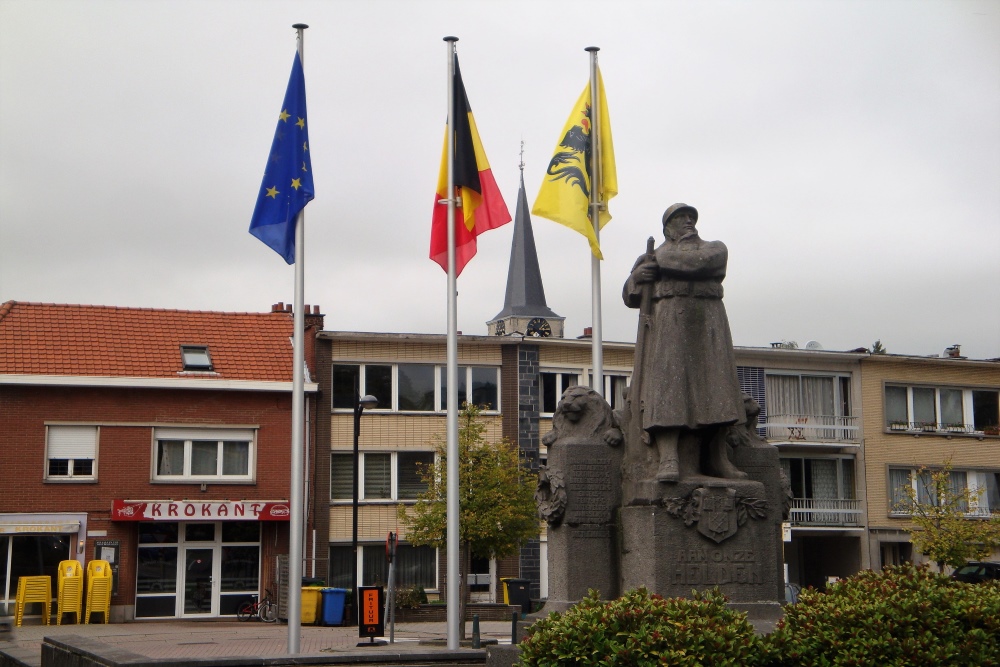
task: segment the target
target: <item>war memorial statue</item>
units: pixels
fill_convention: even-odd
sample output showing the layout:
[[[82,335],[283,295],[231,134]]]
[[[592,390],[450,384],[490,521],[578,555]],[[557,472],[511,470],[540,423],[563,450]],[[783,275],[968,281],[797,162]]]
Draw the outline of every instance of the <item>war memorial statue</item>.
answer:
[[[697,230],[698,212],[694,207],[674,203],[662,215],[664,242],[656,248],[650,237],[645,253],[638,258],[622,290],[625,304],[640,311],[632,378],[623,408],[612,415],[605,401],[595,394],[583,403],[577,395],[564,394],[547,439],[549,461],[539,485],[540,515],[548,521],[550,596],[556,610],[582,598],[588,588],[597,588],[606,599],[640,586],[670,598],[718,586],[734,603],[759,616],[777,615],[783,595],[781,523],[787,508],[777,451],[757,434],[758,405],[740,390],[730,329],[722,298],[729,251],[722,242],[701,240]],[[596,411],[601,418],[585,418],[581,409]],[[575,429],[558,428],[569,420]]]

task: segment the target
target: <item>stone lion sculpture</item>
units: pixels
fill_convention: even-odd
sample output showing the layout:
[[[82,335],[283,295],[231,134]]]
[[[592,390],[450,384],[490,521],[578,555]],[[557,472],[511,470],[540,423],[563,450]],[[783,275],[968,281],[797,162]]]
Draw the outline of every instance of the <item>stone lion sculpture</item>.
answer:
[[[574,386],[567,389],[562,396],[552,420],[552,429],[542,439],[542,443],[550,447],[564,439],[571,439],[576,442],[597,441],[617,448],[623,441],[623,435],[610,406],[596,391],[584,386]]]

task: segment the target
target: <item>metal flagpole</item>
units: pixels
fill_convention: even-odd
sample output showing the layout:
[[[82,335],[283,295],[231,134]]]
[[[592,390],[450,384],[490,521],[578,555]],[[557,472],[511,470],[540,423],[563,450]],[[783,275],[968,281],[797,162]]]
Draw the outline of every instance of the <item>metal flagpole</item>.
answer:
[[[293,304],[293,370],[290,505],[289,554],[287,604],[288,624],[287,649],[288,654],[298,654],[300,649],[301,602],[301,587],[304,522],[303,482],[304,378],[304,211],[304,207],[297,217],[295,236],[295,261],[294,270],[295,282]],[[294,24],[297,34],[297,50],[304,70],[304,29],[309,27],[305,24]]]
[[[448,62],[448,80],[447,93],[448,115],[446,139],[448,200],[447,225],[448,252],[447,305],[447,422],[446,430],[447,484],[446,518],[447,592],[447,649],[455,650],[459,649],[460,625],[459,611],[461,586],[459,570],[459,508],[458,411],[457,320],[457,292],[455,242],[455,226],[456,208],[462,204],[456,201],[454,186],[454,135],[455,119],[454,88],[456,47],[457,37],[449,36],[444,38],[447,44]]]
[[[597,54],[599,47],[592,46],[585,49],[590,55],[591,124],[591,143],[592,149],[590,169],[591,173],[590,204],[589,210],[595,236],[599,244],[600,232],[599,216],[602,205],[600,192],[602,187],[600,125],[601,110],[599,106],[600,97],[598,88],[597,67]],[[600,259],[591,253],[592,275],[592,389],[604,397],[602,310]]]

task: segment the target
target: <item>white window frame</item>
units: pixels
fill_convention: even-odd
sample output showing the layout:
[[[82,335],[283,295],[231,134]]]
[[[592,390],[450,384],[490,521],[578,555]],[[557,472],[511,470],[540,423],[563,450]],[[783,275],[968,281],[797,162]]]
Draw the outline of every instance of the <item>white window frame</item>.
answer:
[[[180,345],[182,359],[183,371],[213,371],[214,368],[208,346],[204,345]]]
[[[983,434],[982,430],[975,430],[974,426],[975,420],[974,416],[973,391],[993,392],[997,389],[986,387],[979,388],[942,385],[907,384],[895,382],[884,382],[882,396],[883,404],[884,428],[888,430],[897,430],[884,415],[886,411],[886,392],[889,387],[902,388],[906,390],[906,400],[907,420],[904,428],[898,430],[915,431],[928,430],[972,434]],[[961,425],[955,425],[941,421],[942,410],[941,401],[941,390],[956,390],[962,392],[962,409],[963,421]],[[931,423],[917,422],[914,419],[913,389],[934,390],[935,421]]]
[[[48,481],[96,481],[98,476],[99,427],[94,425],[46,425],[46,449],[44,473],[44,479]],[[68,473],[64,475],[50,474],[49,468],[51,460],[68,460]],[[74,472],[76,460],[91,460],[91,470],[90,474],[78,474]]]
[[[1000,507],[991,508],[989,504],[986,485],[980,486],[981,477],[985,483],[985,475],[994,475],[996,471],[969,469],[952,469],[953,472],[966,474],[966,487],[970,494],[970,502],[966,516],[972,518],[987,518],[991,516],[991,512],[1000,512]],[[889,466],[888,470],[907,471],[911,487],[916,495],[918,492],[919,477],[920,469],[904,466]],[[903,517],[911,516],[912,512],[894,509],[892,501],[893,489],[887,484],[889,512],[890,516]],[[891,485],[891,474],[888,478]]]
[[[349,360],[334,360],[331,366],[357,366],[359,374],[359,395],[364,396],[371,392],[366,388],[365,370],[366,366],[391,366],[392,395],[389,400],[382,396],[376,396],[380,403],[374,408],[366,409],[366,412],[397,413],[418,415],[427,414],[443,414],[447,409],[442,407],[446,399],[442,390],[448,367],[436,363],[416,361],[406,362],[359,361]],[[400,410],[399,405],[399,366],[432,366],[434,370],[434,410]],[[490,364],[460,364],[458,371],[466,374],[465,382],[466,388],[465,396],[459,396],[459,404],[472,401],[473,396],[472,377],[472,369],[493,369],[496,374],[496,404],[482,413],[492,415],[501,413],[501,376],[500,367]],[[331,391],[331,410],[336,413],[350,413],[351,409],[333,407],[333,399]]]
[[[377,450],[359,451],[358,480],[358,500],[367,504],[389,503],[396,504],[412,504],[418,501],[414,498],[399,498],[399,454],[431,454],[433,458],[432,465],[437,463],[437,457],[436,452],[429,450],[406,449],[398,451],[381,451]],[[366,455],[386,455],[390,455],[390,498],[373,498],[369,499],[365,497],[365,469]],[[332,479],[333,475],[331,473],[330,504],[353,504],[353,498],[333,498]],[[331,450],[331,462],[333,455],[344,456],[353,460],[353,450]]]
[[[613,400],[614,396],[612,385],[613,378],[620,378],[624,380],[626,390],[630,387],[631,381],[631,373],[620,371],[611,371],[605,370],[603,375],[604,387],[604,396],[607,401],[613,410],[621,409],[625,405],[616,405]]]
[[[567,368],[541,368],[538,375],[539,407],[540,416],[546,417],[550,417],[554,415],[554,410],[550,411],[545,411],[544,400],[544,386],[543,375],[552,375],[556,376],[556,407],[564,391],[572,386],[585,386],[586,376],[583,369]]]
[[[360,586],[362,581],[365,579],[364,556],[365,547],[378,547],[384,549],[384,544],[379,544],[368,542],[359,542],[357,551],[356,570],[358,578],[354,585]],[[435,583],[429,587],[424,587],[426,592],[431,593],[439,592],[438,583],[440,580],[440,549],[434,547],[430,547],[433,553],[433,579]],[[329,545],[331,547],[348,548],[352,547],[350,543],[338,543],[334,542]],[[406,541],[397,543],[397,547],[403,546],[408,547],[416,546]]]
[[[829,380],[832,386],[833,414],[829,415],[816,415],[814,416],[853,417],[853,399],[850,385],[851,375],[844,373],[832,373],[799,371],[795,370],[765,369],[764,375],[765,391],[765,397],[767,397],[767,379],[772,376],[791,377],[797,377],[799,381],[799,403],[801,407],[803,394],[802,389],[802,383],[804,379],[818,379]],[[844,389],[845,378],[847,382],[846,397]]]
[[[255,429],[167,428],[156,428],[153,433],[150,475],[151,482],[188,483],[255,483],[257,442]],[[196,475],[191,473],[192,457],[192,442],[203,442],[216,441],[217,445],[217,473],[213,475]],[[161,441],[184,441],[183,470],[180,474],[165,475],[157,473]],[[247,474],[227,475],[222,473],[224,462],[224,442],[248,442]]]

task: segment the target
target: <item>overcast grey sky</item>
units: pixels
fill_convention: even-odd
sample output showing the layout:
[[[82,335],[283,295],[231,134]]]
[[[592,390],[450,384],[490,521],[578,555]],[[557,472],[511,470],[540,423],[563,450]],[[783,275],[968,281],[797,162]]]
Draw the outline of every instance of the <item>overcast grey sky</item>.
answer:
[[[456,35],[465,84],[490,163],[512,213],[516,201],[520,142],[525,141],[525,184],[532,203],[562,126],[588,78],[587,46],[598,45],[614,135],[620,191],[602,236],[605,340],[634,340],[637,313],[621,304],[621,285],[667,206],[680,200],[699,208],[701,236],[725,241],[731,251],[725,298],[736,345],[762,346],[784,339],[844,350],[881,340],[891,353],[936,354],[956,342],[970,358],[1000,357],[1000,2],[951,0],[687,2],[591,1],[118,1],[0,0],[0,301],[12,300],[229,311],[262,311],[293,298],[293,269],[247,231],[295,49],[293,23],[306,22],[305,69],[316,198],[306,209],[306,303],[320,304],[330,330],[445,333],[447,276],[426,256],[446,111],[446,35]],[[590,326],[590,261],[585,237],[543,218],[532,219],[549,307],[565,318],[568,338]],[[479,252],[459,279],[459,329],[478,335],[503,305],[512,224],[480,237]]]

